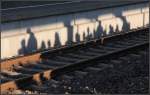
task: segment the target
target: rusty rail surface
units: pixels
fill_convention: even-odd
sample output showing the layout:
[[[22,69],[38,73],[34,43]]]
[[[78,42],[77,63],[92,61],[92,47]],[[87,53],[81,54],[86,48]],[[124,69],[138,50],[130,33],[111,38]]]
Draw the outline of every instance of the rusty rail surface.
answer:
[[[34,83],[39,84],[41,84],[43,80],[48,80],[55,76],[59,73],[64,71],[65,70],[63,69],[68,70],[72,67],[77,68],[75,67],[81,66],[82,63],[85,63],[89,61],[94,60],[98,58],[105,58],[110,55],[116,54],[120,52],[131,50],[136,47],[144,47],[148,45],[149,44],[148,39],[148,27],[143,27],[145,28],[137,28],[125,33],[121,33],[116,35],[112,35],[107,37],[103,37],[100,39],[92,40],[88,42],[83,42],[79,44],[74,44],[74,45],[70,47],[64,46],[63,48],[51,50],[48,50],[27,55],[9,59],[5,60],[0,63],[1,67],[1,71],[0,75],[4,78],[2,78],[1,87],[1,91],[11,91],[15,89],[19,89]],[[82,54],[75,54],[78,52],[72,52],[78,50],[77,51]],[[128,43],[123,42],[122,40],[128,41],[126,42]],[[89,50],[84,52],[85,49],[89,49]]]

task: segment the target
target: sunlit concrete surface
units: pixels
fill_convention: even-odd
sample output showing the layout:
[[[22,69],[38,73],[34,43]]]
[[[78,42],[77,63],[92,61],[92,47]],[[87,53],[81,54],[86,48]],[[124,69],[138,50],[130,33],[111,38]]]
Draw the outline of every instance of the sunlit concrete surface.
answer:
[[[63,45],[69,44],[72,42],[79,42],[85,40],[89,37],[90,38],[98,38],[97,36],[101,34],[103,35],[107,35],[111,34],[111,32],[119,31],[123,30],[126,31],[130,29],[143,26],[147,24],[149,24],[149,5],[147,4],[139,4],[135,5],[131,5],[119,7],[103,9],[101,9],[93,11],[83,12],[65,15],[58,16],[54,16],[29,20],[19,21],[7,23],[3,23],[1,29],[2,29],[1,34],[1,59],[14,56],[20,55],[31,52],[35,50],[48,48],[53,47],[59,47]]]

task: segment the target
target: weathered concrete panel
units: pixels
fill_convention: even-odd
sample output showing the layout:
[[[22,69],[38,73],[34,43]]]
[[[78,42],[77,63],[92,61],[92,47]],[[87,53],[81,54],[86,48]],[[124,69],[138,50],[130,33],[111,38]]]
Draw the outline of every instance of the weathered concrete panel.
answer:
[[[73,40],[74,42],[78,42],[80,39],[80,41],[87,40],[89,36],[90,37],[93,38],[93,33],[94,35],[93,31],[94,33],[94,23],[87,23],[89,24],[84,24],[75,26],[74,29],[75,27],[74,31],[74,35],[73,39],[74,38]]]
[[[10,49],[10,44],[8,43],[9,39],[4,39],[2,40],[1,38],[1,55],[2,59],[4,57],[9,57],[11,54],[11,56],[15,54],[12,54],[10,51],[9,53]],[[15,44],[15,43],[14,42],[14,44]]]
[[[14,36],[8,37],[10,38],[5,38],[1,39],[1,47],[2,45],[1,52],[2,50],[1,54],[5,57],[5,56],[9,57],[13,55],[14,56],[18,55],[19,54],[23,54],[25,53],[34,51],[34,50],[47,48],[54,47],[60,47],[61,45],[65,45],[67,41],[67,28],[62,28],[60,29],[56,29],[48,31],[33,33],[32,30],[28,30],[28,34]]]
[[[144,26],[143,25],[143,14],[137,14],[133,15],[127,16],[127,21],[129,22],[131,30],[133,28]],[[134,20],[134,21],[133,22],[133,20]]]
[[[122,7],[107,9],[103,9],[92,11],[86,12],[67,15],[58,16],[52,17],[48,17],[40,19],[29,20],[16,22],[8,23],[2,25],[1,40],[1,52],[2,58],[9,57],[21,54],[23,54],[39,49],[41,49],[53,47],[59,47],[62,45],[68,44],[72,42],[77,42],[85,40],[86,41],[93,38],[97,38],[103,35],[111,34],[111,33],[122,30],[127,31],[130,27],[130,29],[142,26],[145,24],[149,24],[149,10],[148,6],[143,4],[144,5],[140,4],[138,5],[134,5]]]
[[[117,19],[108,19],[103,21],[102,22],[102,26],[104,29],[102,30],[106,30],[106,33],[107,35],[113,33],[111,32],[115,32],[115,30],[118,24],[118,27],[122,27],[122,22],[118,23],[120,22],[117,22]]]

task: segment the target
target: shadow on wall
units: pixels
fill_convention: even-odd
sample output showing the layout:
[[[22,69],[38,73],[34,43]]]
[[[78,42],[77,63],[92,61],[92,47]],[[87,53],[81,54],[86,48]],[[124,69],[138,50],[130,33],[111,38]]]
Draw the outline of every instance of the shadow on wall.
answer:
[[[120,18],[122,21],[123,22],[122,31],[126,32],[130,30],[130,23],[128,22],[127,21],[125,17],[121,16]]]
[[[37,50],[37,40],[33,32],[32,33],[30,27],[29,29],[28,27],[27,32],[29,35],[29,37],[27,47],[27,51],[28,53],[33,51]]]
[[[65,23],[65,27],[67,27],[67,38],[66,45],[71,45],[73,42],[73,26],[69,26],[66,24]],[[70,20],[70,22],[71,22],[71,21]]]
[[[99,22],[98,23],[98,25],[96,29],[94,29],[91,31],[89,27],[88,27],[86,31],[83,31],[83,34],[81,34],[79,33],[79,29],[78,29],[76,34],[75,35],[75,42],[73,42],[74,33],[73,32],[73,26],[69,25],[64,23],[66,28],[67,28],[67,38],[66,45],[70,46],[71,45],[74,43],[80,43],[81,41],[81,37],[83,37],[83,41],[88,41],[92,39],[98,39],[104,36],[111,35],[118,33],[119,33],[119,25],[116,25],[116,26],[115,30],[114,28],[110,23],[109,26],[109,31],[106,30],[106,26],[104,30],[104,27],[102,25],[101,21],[99,21],[97,19],[99,17],[97,16],[98,17],[94,17],[91,19],[95,19]],[[29,38],[27,42],[27,46],[26,47],[26,42],[24,38],[21,42],[21,47],[18,51],[18,55],[19,54],[25,55],[23,54],[34,52],[34,51],[39,50],[50,49],[52,45],[51,46],[51,42],[49,39],[48,42],[47,42],[42,41],[41,43],[41,47],[38,50],[37,46],[37,40],[34,34],[29,27],[27,30],[28,35],[29,33]],[[129,30],[130,28],[130,24],[124,16],[122,16],[122,12],[120,11],[118,12],[114,12],[114,15],[119,18],[120,18],[123,23],[122,28],[121,27],[122,32],[125,32]],[[58,32],[56,32],[55,35],[54,48],[58,48],[62,46],[61,40],[60,36]],[[87,16],[86,19],[89,19]],[[70,22],[71,24],[71,21]],[[106,33],[107,32],[109,33]]]
[[[114,29],[112,25],[109,25],[109,35],[113,35],[114,33]]]
[[[78,32],[78,30],[75,36],[76,42],[79,43],[80,43],[80,34]]]
[[[28,35],[29,33],[29,38],[27,42],[28,42],[26,47],[26,43],[24,38],[21,42],[21,47],[18,52],[20,54],[24,54],[32,52],[37,50],[37,40],[34,34],[35,33],[32,33],[30,28],[28,28],[27,31]]]
[[[27,30],[28,35],[29,33],[29,38],[27,42],[28,42],[27,44],[25,39],[24,38],[21,42],[21,47],[18,51],[19,56],[20,55],[24,55],[25,54],[34,52],[38,50],[50,49],[51,47],[51,42],[49,39],[47,43],[48,48],[46,48],[46,45],[44,41],[41,42],[41,47],[39,48],[37,48],[37,40],[34,34],[29,27]],[[61,47],[61,43],[60,38],[58,32],[56,32],[55,35],[55,40],[54,47],[57,48]]]
[[[38,49],[37,46],[37,40],[34,34],[31,30],[31,28],[28,28],[27,31],[28,35],[29,33],[29,38],[26,44],[26,40],[24,38],[21,42],[21,47],[18,51],[19,56],[20,55],[23,55],[29,53],[35,52],[35,51],[39,50],[43,50],[46,49],[46,45],[44,41],[41,42],[41,47]],[[56,39],[55,44],[57,46],[61,46],[61,43],[60,42],[58,33],[56,33],[55,36]],[[47,43],[48,48],[51,48],[51,43],[49,39]]]
[[[37,50],[37,40],[34,34],[35,33],[32,33],[30,28],[28,28],[27,31],[28,35],[29,33],[29,37],[28,42],[26,47],[26,43],[24,38],[21,42],[21,46],[23,46],[19,49],[18,53],[21,54],[29,53]]]
[[[120,18],[123,24],[122,27],[121,31],[122,30],[124,32],[126,32],[130,30],[130,24],[127,20],[125,16],[122,15],[122,11],[114,11],[114,16]]]
[[[54,47],[57,48],[61,47],[61,43],[60,38],[58,32],[56,32],[55,35],[55,40]]]
[[[45,42],[43,41],[42,40],[41,47],[40,49],[43,50],[46,48]]]
[[[116,27],[115,32],[118,33],[119,33],[119,26],[117,24]]]
[[[102,37],[104,33],[103,28],[101,24],[101,21],[99,21],[98,24],[98,26],[96,30],[95,37],[97,39],[101,37],[101,35]]]
[[[27,49],[25,40],[24,38],[21,42],[21,46],[23,46],[19,49],[18,54],[22,55],[26,53],[27,53]]]

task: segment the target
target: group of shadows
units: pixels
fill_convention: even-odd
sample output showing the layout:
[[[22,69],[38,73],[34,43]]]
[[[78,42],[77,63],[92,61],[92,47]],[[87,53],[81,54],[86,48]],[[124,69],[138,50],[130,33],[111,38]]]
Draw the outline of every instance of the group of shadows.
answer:
[[[111,35],[115,33],[118,33],[119,32],[119,28],[117,24],[116,29],[114,29],[112,25],[109,25],[109,29],[108,33],[110,34],[106,34],[106,29],[103,28],[101,24],[101,22],[100,20],[97,28],[97,29],[92,32],[94,33],[91,33],[89,28],[88,26],[87,31],[84,31],[82,35],[79,34],[81,33],[77,32],[75,35],[75,42],[73,42],[73,27],[67,27],[67,40],[65,45],[71,45],[73,43],[79,43],[81,42],[81,36],[83,37],[83,40],[82,41],[88,41],[92,39],[97,39],[102,37],[103,36]],[[51,41],[49,40],[46,42],[42,41],[41,43],[41,47],[39,49],[37,46],[37,40],[34,34],[29,27],[27,30],[28,35],[29,33],[29,38],[27,42],[27,46],[26,44],[26,40],[24,38],[21,42],[21,47],[18,51],[18,54],[21,55],[22,55],[34,52],[38,50],[39,51],[41,51],[45,49],[50,49],[52,48],[51,43]],[[55,39],[53,48],[58,48],[62,46],[62,44],[60,40],[60,37],[58,33],[59,32],[55,32]],[[122,18],[123,22],[122,29],[120,30],[124,30],[122,32],[124,31],[125,32],[129,30],[130,28],[130,23],[123,19]],[[47,45],[49,47],[46,47],[46,43]],[[86,34],[84,33],[87,32]]]

